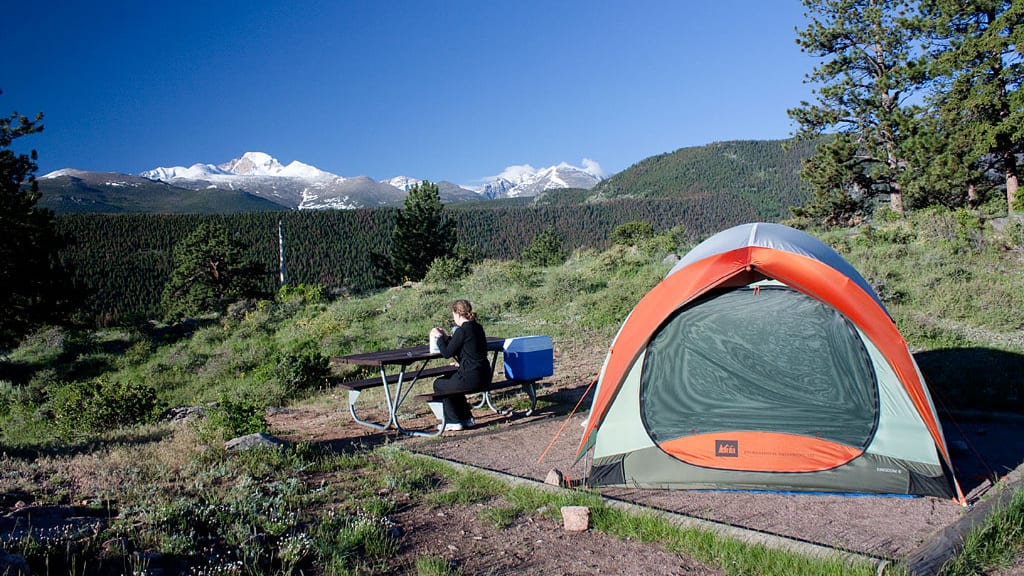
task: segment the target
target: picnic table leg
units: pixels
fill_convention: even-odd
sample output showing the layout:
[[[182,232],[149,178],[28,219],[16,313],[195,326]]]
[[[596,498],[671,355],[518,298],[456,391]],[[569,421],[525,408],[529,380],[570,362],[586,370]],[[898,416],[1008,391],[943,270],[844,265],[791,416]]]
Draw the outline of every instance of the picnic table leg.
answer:
[[[436,416],[442,421],[437,432],[427,432],[402,428],[398,422],[397,415],[398,409],[405,397],[401,393],[404,373],[399,377],[394,406],[394,423],[397,430],[401,433],[423,437],[435,437],[441,435],[447,422],[445,417],[443,408],[439,410],[437,408],[441,403],[428,403]],[[419,377],[426,365],[427,361],[424,361],[413,377],[406,392],[406,396],[412,390],[412,386],[418,381]]]
[[[475,409],[479,409],[486,405],[494,412],[508,414],[512,412],[502,412],[498,410],[491,404],[488,393],[484,392],[481,397],[480,401],[471,407]],[[494,378],[494,373],[496,369],[498,353],[499,353],[498,349],[492,352],[491,364],[492,374],[492,381]]]
[[[385,430],[393,425],[397,427],[396,416],[396,409],[387,380],[387,375],[383,365],[380,370],[388,412],[388,421],[384,424],[380,424],[361,419],[356,415],[355,404],[361,392],[360,390],[350,390],[348,403],[350,414],[354,421],[358,424],[379,430]],[[399,380],[399,391],[401,387],[401,374]]]
[[[495,407],[492,403],[490,397],[489,392],[482,393],[482,397],[481,401],[477,407],[479,408],[486,404],[490,410],[491,410],[495,413],[505,415],[510,415],[514,412],[511,410],[501,410]]]
[[[437,428],[437,432],[431,432],[418,430],[404,429],[400,429],[400,431],[410,435],[421,437],[436,437],[443,434],[447,421],[443,408],[443,404],[439,401],[434,402],[427,402],[435,416],[439,414],[440,424]]]
[[[388,407],[389,413],[389,419],[388,426],[393,426],[397,429],[400,429],[397,422],[397,403],[399,399],[402,386],[402,380],[404,376],[404,365],[400,370],[396,386],[395,396],[393,398],[389,386],[385,368],[382,366],[380,371]]]
[[[536,381],[523,381],[521,384],[522,391],[527,394],[530,401],[530,407],[524,414],[528,416],[534,412],[537,400],[536,393]],[[505,415],[510,415],[514,413],[514,410],[500,410],[493,405],[490,398],[489,392],[483,392],[481,402],[474,407],[479,408],[486,404],[493,412]]]
[[[536,393],[536,381],[527,381],[522,383],[521,388],[528,396],[531,402],[530,409],[524,414],[528,416],[532,414],[536,407],[537,398]]]
[[[360,394],[360,390],[349,390],[349,399],[348,401],[350,414],[354,421],[361,425],[380,430],[386,429],[388,425],[384,425],[360,419],[356,414],[355,409],[355,403]]]

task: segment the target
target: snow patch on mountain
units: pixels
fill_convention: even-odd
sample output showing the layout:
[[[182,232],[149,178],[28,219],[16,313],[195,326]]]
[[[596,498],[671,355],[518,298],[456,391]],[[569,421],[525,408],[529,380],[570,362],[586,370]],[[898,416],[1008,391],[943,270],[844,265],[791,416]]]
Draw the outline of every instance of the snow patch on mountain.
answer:
[[[598,163],[585,157],[581,167],[573,166],[565,162],[547,168],[537,169],[528,164],[507,166],[499,175],[488,178],[479,190],[485,198],[532,197],[551,189],[562,188],[576,188],[591,189],[604,178],[604,174]]]
[[[381,183],[393,186],[403,191],[408,192],[411,187],[421,183],[421,179],[414,178],[406,176],[397,176],[392,178],[380,181]]]

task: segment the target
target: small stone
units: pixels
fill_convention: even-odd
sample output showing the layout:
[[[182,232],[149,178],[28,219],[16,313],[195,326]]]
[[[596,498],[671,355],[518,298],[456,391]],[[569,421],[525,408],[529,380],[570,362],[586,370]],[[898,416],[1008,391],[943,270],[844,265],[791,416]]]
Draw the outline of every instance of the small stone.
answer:
[[[565,531],[575,532],[586,531],[589,527],[590,509],[585,506],[562,506],[561,511],[563,519],[563,526]]]
[[[547,474],[544,482],[549,485],[558,486],[562,486],[563,480],[563,476],[562,472],[557,469],[551,469]]]

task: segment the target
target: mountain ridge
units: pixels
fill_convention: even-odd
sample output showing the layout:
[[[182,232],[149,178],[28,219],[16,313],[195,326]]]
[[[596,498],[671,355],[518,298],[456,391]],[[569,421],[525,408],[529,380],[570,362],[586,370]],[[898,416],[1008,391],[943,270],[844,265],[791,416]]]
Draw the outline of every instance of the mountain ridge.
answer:
[[[474,206],[499,200],[540,205],[565,205],[598,203],[616,199],[709,198],[717,202],[740,202],[767,220],[787,215],[789,207],[805,203],[810,194],[799,180],[801,161],[814,153],[817,142],[781,140],[739,140],[682,148],[647,158],[610,177],[597,179],[595,164],[579,168],[564,163],[539,170],[528,165],[511,166],[474,191],[447,181],[437,182],[442,201],[448,204]],[[64,169],[40,177],[41,205],[58,213],[89,212],[210,212],[242,212],[254,209],[346,209],[384,206],[401,207],[409,188],[422,180],[400,175],[380,182],[364,176],[345,178],[297,161],[284,165],[265,153],[248,153],[227,163],[158,168],[142,173],[156,179],[113,173],[95,173]],[[233,205],[217,195],[228,192],[240,203]],[[179,203],[159,200],[161,194],[181,199]],[[133,189],[141,198],[125,197]],[[154,203],[147,207],[145,198]]]
[[[152,200],[161,191],[177,198],[179,203],[159,202],[161,211],[179,212],[178,204],[189,204],[189,210],[212,211],[232,210],[216,201],[217,208],[202,209],[197,192],[231,191],[236,198],[240,192],[268,201],[284,209],[347,209],[402,206],[409,189],[423,180],[407,176],[400,176],[378,181],[365,176],[343,177],[296,160],[285,165],[265,152],[246,152],[239,157],[219,164],[197,163],[190,166],[157,167],[135,176],[117,173],[96,173],[66,168],[49,173],[39,179],[46,206],[57,211],[87,211],[89,207],[101,212],[147,211],[143,205],[125,197],[124,193],[131,189]],[[503,188],[500,193],[487,196],[475,190],[445,180],[438,183],[442,203],[454,203],[509,197],[528,197],[570,182],[574,185],[592,187],[600,181],[600,177],[564,163],[540,170],[520,170],[518,181]],[[137,177],[158,184],[149,187]],[[238,210],[253,209],[247,201]],[[121,206],[111,202],[114,197],[127,205]]]

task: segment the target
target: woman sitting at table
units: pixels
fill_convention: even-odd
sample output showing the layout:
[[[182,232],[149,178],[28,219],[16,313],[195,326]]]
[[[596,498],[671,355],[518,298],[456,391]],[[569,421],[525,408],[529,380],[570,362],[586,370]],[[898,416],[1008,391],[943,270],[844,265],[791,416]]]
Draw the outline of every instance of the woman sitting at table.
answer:
[[[434,393],[441,393],[481,390],[491,383],[491,367],[487,357],[487,339],[483,328],[476,320],[476,314],[467,300],[459,299],[452,304],[452,315],[456,328],[450,336],[437,326],[430,331],[430,338],[436,339],[440,353],[446,358],[455,358],[458,363],[458,370],[450,377],[437,379],[434,383]],[[460,430],[474,425],[470,405],[464,395],[457,395],[443,399],[445,418],[447,422],[444,430]]]

